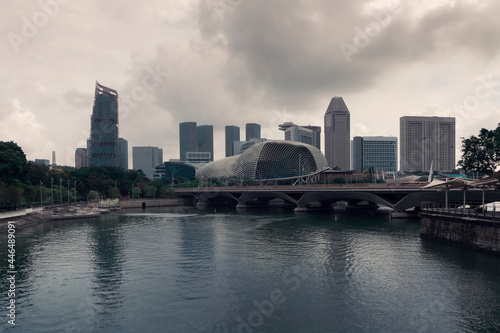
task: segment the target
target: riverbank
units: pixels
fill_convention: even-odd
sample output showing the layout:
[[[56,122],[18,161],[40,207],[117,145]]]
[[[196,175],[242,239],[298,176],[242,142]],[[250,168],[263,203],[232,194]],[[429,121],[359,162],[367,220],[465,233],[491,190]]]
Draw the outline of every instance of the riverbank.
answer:
[[[95,218],[115,210],[133,208],[140,208],[145,209],[149,207],[156,207],[177,206],[192,203],[182,199],[174,198],[176,199],[145,199],[123,200],[119,201],[119,205],[107,207],[98,201],[85,202],[81,202],[68,205],[61,205],[47,206],[40,210],[30,210],[25,214],[16,214],[19,216],[14,216],[0,220],[0,231],[7,229],[7,225],[8,221],[15,221],[18,229],[26,228],[35,225],[51,221]]]
[[[491,253],[496,255],[500,255],[500,222],[494,214],[488,213],[479,214],[475,211],[471,209],[461,210],[454,211],[454,210],[425,209],[421,211],[420,234],[422,238],[431,239],[448,243],[480,251]]]

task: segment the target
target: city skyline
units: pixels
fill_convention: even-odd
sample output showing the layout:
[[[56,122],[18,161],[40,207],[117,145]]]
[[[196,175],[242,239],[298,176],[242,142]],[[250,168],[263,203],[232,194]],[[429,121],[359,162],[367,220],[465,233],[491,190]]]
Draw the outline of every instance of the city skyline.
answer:
[[[36,158],[49,159],[52,151],[57,151],[59,165],[74,165],[76,147],[85,147],[89,132],[88,124],[93,102],[93,86],[96,79],[119,92],[120,136],[127,139],[130,146],[154,145],[163,148],[166,159],[179,158],[177,124],[194,118],[201,124],[214,125],[214,160],[224,157],[224,125],[229,124],[261,123],[262,136],[271,140],[284,138],[277,126],[288,120],[298,124],[321,124],[325,106],[332,96],[343,96],[351,111],[351,136],[399,136],[399,118],[403,116],[440,116],[456,118],[455,156],[460,156],[460,138],[476,135],[481,128],[494,128],[500,114],[500,41],[496,37],[499,25],[494,14],[500,10],[499,2],[467,0],[424,1],[411,3],[386,0],[359,2],[319,2],[313,5],[295,1],[268,4],[245,1],[222,2],[223,6],[217,6],[218,1],[170,1],[166,3],[154,0],[141,4],[124,1],[118,6],[93,2],[54,2],[58,4],[49,15],[46,8],[37,2],[0,4],[2,19],[0,60],[8,65],[3,68],[0,95],[0,140],[18,142],[31,161]],[[47,21],[34,21],[45,16]]]

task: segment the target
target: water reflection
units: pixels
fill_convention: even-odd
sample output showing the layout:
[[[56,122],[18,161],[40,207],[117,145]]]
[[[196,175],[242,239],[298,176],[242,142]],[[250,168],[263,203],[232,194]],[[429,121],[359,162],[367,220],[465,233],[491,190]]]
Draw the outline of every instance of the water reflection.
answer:
[[[112,328],[122,319],[116,316],[120,313],[119,308],[122,307],[124,298],[121,288],[123,281],[123,265],[124,261],[122,228],[120,227],[121,223],[119,216],[115,215],[101,217],[100,223],[92,223],[89,235],[89,245],[92,252],[92,264],[93,268],[92,281],[92,303],[87,305],[87,311],[91,313],[91,309],[97,312],[93,315],[97,315],[96,325],[103,324]]]

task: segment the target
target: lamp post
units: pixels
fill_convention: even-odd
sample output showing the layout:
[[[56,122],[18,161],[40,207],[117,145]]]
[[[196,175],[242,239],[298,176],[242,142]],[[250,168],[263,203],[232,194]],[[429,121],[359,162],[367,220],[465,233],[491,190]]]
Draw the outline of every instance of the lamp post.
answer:
[[[44,182],[40,181],[40,207],[44,206],[43,205],[42,196],[42,187],[43,183]]]
[[[174,181],[175,181],[174,177],[177,172],[178,171],[181,169],[175,169],[172,171],[171,182],[171,186],[172,190],[174,187]]]
[[[70,182],[68,178],[67,185],[67,190],[68,204],[69,206],[70,200],[70,190],[69,186]]]
[[[60,177],[60,203],[62,206],[62,180]]]
[[[53,196],[53,178],[51,178],[51,205],[55,204],[54,203]]]
[[[76,179],[74,182],[74,197],[75,195],[74,201],[76,205],[76,196],[77,198],[76,189]]]

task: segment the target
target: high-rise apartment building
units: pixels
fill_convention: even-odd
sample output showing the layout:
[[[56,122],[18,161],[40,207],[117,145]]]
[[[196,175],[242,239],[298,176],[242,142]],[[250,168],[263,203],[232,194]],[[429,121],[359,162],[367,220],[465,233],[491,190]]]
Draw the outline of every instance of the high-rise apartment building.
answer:
[[[185,122],[179,124],[180,146],[180,161],[186,161],[186,153],[206,152],[210,153],[211,159],[213,160],[214,153],[213,142],[213,125],[203,125],[197,126],[197,122]]]
[[[149,179],[153,180],[154,169],[156,166],[163,163],[163,150],[157,147],[146,146],[148,147],[132,147],[133,157],[133,170],[142,170]]]
[[[235,155],[234,144],[235,141],[240,141],[240,129],[238,126],[234,126],[230,125],[232,126],[226,126],[225,129],[225,155],[226,157],[233,156]]]
[[[325,156],[331,169],[338,167],[341,170],[350,170],[350,113],[342,97],[333,97],[324,116],[325,126]]]
[[[91,118],[91,126],[90,137],[88,141],[89,166],[112,166],[119,167],[120,163],[119,158],[118,131],[118,92],[102,85],[96,82],[93,110]]]
[[[393,172],[397,171],[397,137],[385,137],[381,136],[373,137],[358,137],[353,137],[352,146],[352,169],[358,172],[368,169],[373,168],[373,170],[384,172]]]
[[[88,166],[88,158],[87,153],[88,155],[88,150],[85,148],[77,148],[75,151],[75,168],[77,169]]]
[[[434,171],[450,171],[454,170],[456,165],[455,154],[455,118],[451,117],[422,117],[406,116],[400,118],[401,164],[401,171],[415,172],[416,171],[429,171],[432,163]]]
[[[200,152],[210,153],[211,159],[212,162],[213,160],[213,155],[214,151],[213,142],[213,126],[211,125],[199,125],[201,126],[197,126],[197,152],[202,153]]]
[[[292,122],[286,122],[283,124],[279,125],[279,129],[285,132],[285,140],[290,141],[295,141],[305,143],[313,146],[321,150],[321,126],[300,126],[296,125]]]
[[[187,152],[197,152],[198,148],[197,131],[197,126],[196,122],[184,122],[179,124],[180,148],[180,160],[185,161]]]
[[[250,141],[253,139],[261,139],[261,125],[254,123],[247,123],[246,126],[246,141]]]
[[[119,148],[120,164],[120,168],[124,170],[128,170],[128,141],[122,138],[119,138]]]

